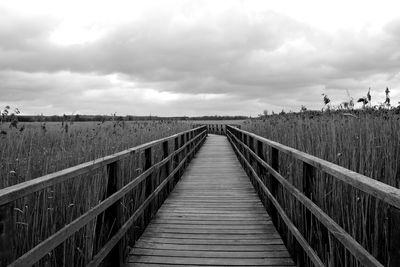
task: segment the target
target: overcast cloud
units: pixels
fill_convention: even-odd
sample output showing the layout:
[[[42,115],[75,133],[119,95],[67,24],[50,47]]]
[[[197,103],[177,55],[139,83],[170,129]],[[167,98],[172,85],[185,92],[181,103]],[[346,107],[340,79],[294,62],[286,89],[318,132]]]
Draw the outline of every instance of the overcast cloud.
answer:
[[[71,1],[7,1],[0,1],[0,106],[13,105],[26,114],[98,114],[171,115],[257,115],[265,109],[279,111],[283,109],[297,111],[303,105],[312,109],[322,108],[322,93],[328,94],[335,104],[348,100],[347,90],[353,98],[365,96],[370,86],[374,104],[384,101],[384,89],[389,86],[394,104],[400,101],[400,10],[395,1],[357,2],[348,3],[339,1],[329,4],[323,1],[281,1],[274,3],[267,1],[157,1],[145,5],[139,1],[86,1],[82,3]]]

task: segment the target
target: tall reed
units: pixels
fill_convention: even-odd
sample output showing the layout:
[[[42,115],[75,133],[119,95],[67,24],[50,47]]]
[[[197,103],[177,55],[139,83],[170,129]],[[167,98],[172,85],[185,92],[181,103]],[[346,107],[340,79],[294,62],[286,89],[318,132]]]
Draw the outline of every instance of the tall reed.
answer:
[[[400,182],[400,115],[392,113],[378,112],[360,112],[355,115],[337,113],[312,113],[288,114],[268,117],[263,120],[253,120],[243,123],[242,129],[246,130],[326,160],[393,186],[399,188]],[[387,214],[388,206],[375,198],[341,182],[328,175],[318,171],[312,190],[314,202],[339,224],[365,248],[383,264],[387,264],[388,252],[388,225]],[[282,188],[278,189],[278,198],[284,208],[291,218],[306,237],[327,265],[334,266],[359,266],[359,264],[332,236],[328,235],[324,227],[315,221],[313,231],[306,229],[302,219],[304,215],[304,210],[298,202]],[[300,189],[302,188],[302,166],[300,162],[287,155],[280,153],[280,171],[283,176]],[[294,242],[292,236],[288,235],[287,240],[290,246],[294,247]],[[285,225],[281,222],[280,229],[285,233]]]
[[[11,129],[4,124],[0,127],[7,133],[0,136],[0,189],[13,185],[53,172],[114,153],[140,144],[174,134],[191,128],[191,124],[171,121],[152,121],[150,122],[107,122],[103,123],[89,122],[76,122],[72,124],[52,123],[43,124],[35,123],[27,123],[22,131],[15,129]],[[15,222],[15,234],[10,243],[13,248],[13,259],[17,258],[66,225],[99,203],[104,198],[108,176],[104,167],[88,174],[78,176],[60,184],[39,191],[17,200],[13,203]],[[96,224],[101,226],[102,214],[68,239],[38,262],[37,266],[84,266],[101,247],[109,237],[109,229],[99,229]],[[121,161],[120,175],[121,179],[120,183],[124,185],[136,177],[143,171],[144,165],[143,155],[135,154]],[[137,188],[125,196],[121,201],[124,211],[124,223],[144,200],[145,185],[143,181]],[[130,237],[125,237],[122,242],[131,244],[144,228],[144,218],[140,218],[132,229]],[[154,149],[155,158],[160,159],[161,147]]]

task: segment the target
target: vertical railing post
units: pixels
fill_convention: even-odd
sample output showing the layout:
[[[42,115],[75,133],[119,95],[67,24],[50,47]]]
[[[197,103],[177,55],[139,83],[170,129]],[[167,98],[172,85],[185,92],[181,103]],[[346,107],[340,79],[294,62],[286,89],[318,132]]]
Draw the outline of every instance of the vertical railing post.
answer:
[[[241,146],[242,153],[244,157],[244,158],[248,160],[247,151],[245,148],[245,147],[247,144],[247,135],[243,133],[242,134],[242,148]],[[247,176],[248,174],[248,169],[247,165],[243,162],[244,168],[246,172]]]
[[[186,149],[182,149],[180,153],[181,157],[180,156],[180,161],[184,159],[186,155]],[[182,147],[185,143],[185,134],[182,134],[181,137],[180,143],[180,147]],[[181,171],[180,172],[180,177],[183,173],[183,171],[186,167],[187,162],[185,162],[182,167]]]
[[[248,136],[248,146],[250,150],[249,152],[248,150],[248,157],[247,159],[250,164],[251,167],[253,167],[254,163],[254,158],[250,151],[253,151],[254,153],[254,138],[252,136]],[[253,177],[252,172],[251,173],[250,169],[248,174],[251,178],[251,181],[257,192],[259,191],[259,187],[257,182],[255,181],[255,177]]]
[[[279,150],[273,147],[271,147],[271,167],[277,172],[279,172]],[[277,196],[277,191],[278,183],[275,177],[271,174],[270,175],[270,190],[272,195],[276,198]],[[278,227],[278,216],[277,211],[273,204],[271,202],[270,205],[270,215],[274,224],[277,229]]]
[[[179,137],[176,137],[174,140],[174,152],[175,154],[173,158],[173,169],[174,169],[178,166],[180,161],[180,154],[175,152],[179,149]],[[179,178],[179,171],[176,171],[174,175],[173,183],[171,183],[171,187],[170,190],[172,190],[172,189],[178,180]]]
[[[304,195],[311,200],[314,201],[314,197],[313,192],[315,176],[315,168],[311,165],[305,162],[303,162],[302,190]],[[315,236],[316,232],[315,226],[313,223],[313,217],[311,212],[307,209],[303,207],[303,220],[304,232],[306,237],[311,244],[316,243]],[[306,256],[304,254],[299,244],[295,245],[299,251],[297,258],[300,264],[301,265],[305,265]]]
[[[118,200],[104,212],[104,222],[101,219],[99,215],[97,219],[96,232],[96,236],[98,240],[104,238],[104,236],[113,236],[119,229],[122,225],[121,218],[122,220],[121,200]],[[106,194],[103,200],[107,198],[116,192],[121,188],[121,183],[119,175],[120,167],[119,161],[115,161],[107,165],[107,172],[108,178],[107,185]],[[123,246],[120,240],[113,248],[108,255],[104,261],[105,265],[122,266],[123,256]]]
[[[13,260],[12,257],[13,256],[12,251],[13,247],[11,246],[14,235],[14,211],[13,207],[10,202],[6,204],[1,206],[0,207],[0,266],[7,266]]]
[[[154,170],[145,180],[145,199],[147,199],[154,189]],[[145,171],[152,167],[153,163],[153,158],[152,147],[150,147],[146,149],[144,154],[145,158],[145,162],[144,171]],[[147,225],[150,221],[152,215],[153,209],[154,204],[153,206],[154,200],[153,202],[149,204],[144,213],[145,225]]]
[[[257,172],[260,178],[265,185],[266,172],[266,168],[259,162],[257,162]],[[264,144],[260,141],[258,139],[257,144],[257,152],[256,152],[258,157],[262,159],[261,160],[265,161],[264,146]],[[260,197],[264,205],[266,205],[265,202],[265,195],[261,193],[263,191],[259,190],[260,194]]]
[[[161,178],[160,182],[162,182],[169,176],[171,169],[172,160],[170,160],[164,165],[163,170],[165,170],[161,172]],[[162,148],[163,158],[164,159],[168,158],[169,154],[169,143],[168,141],[164,141],[162,144]],[[161,206],[162,203],[165,199],[169,193],[170,183],[171,182],[168,182],[163,191],[164,193],[159,201],[159,203],[157,209]]]
[[[392,206],[389,209],[388,218],[389,216],[389,265],[387,266],[391,267],[400,266],[400,226],[399,228],[400,222],[400,209]]]
[[[190,159],[189,155],[190,149],[190,145],[187,145],[185,150],[186,150],[185,156],[188,156],[188,162]],[[190,132],[186,133],[185,144],[189,142],[190,138],[190,133],[188,133]]]
[[[250,149],[250,150],[254,152],[255,151],[254,144],[254,138],[251,136],[249,136],[248,139],[248,146]],[[249,150],[249,161],[252,166],[254,162],[254,158],[250,152]]]
[[[197,152],[198,151],[198,147],[197,149],[196,145],[198,142],[199,138],[196,138],[193,143],[193,147],[194,151],[192,157],[193,158]],[[194,132],[193,137],[194,139],[195,137],[196,136],[200,133]],[[200,132],[206,129],[202,128]]]
[[[245,156],[244,151],[244,147],[243,145],[245,141],[244,140],[244,135],[241,131],[239,135],[239,139],[241,142],[242,143],[238,144],[239,151],[240,151],[242,155],[243,153],[243,156]]]

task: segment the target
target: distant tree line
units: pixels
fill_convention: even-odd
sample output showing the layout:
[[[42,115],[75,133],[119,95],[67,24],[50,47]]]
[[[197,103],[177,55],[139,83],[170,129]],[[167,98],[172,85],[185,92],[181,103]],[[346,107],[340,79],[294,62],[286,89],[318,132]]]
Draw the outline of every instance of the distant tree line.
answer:
[[[49,116],[39,115],[22,115],[10,112],[2,117],[2,122],[9,122],[14,120],[18,120],[20,122],[63,122],[72,121],[76,122],[95,121],[105,122],[106,121],[134,121],[169,120],[236,120],[247,119],[247,116],[210,116],[190,117],[186,116],[174,117],[147,116],[140,116],[128,115],[124,116],[110,115],[83,115],[79,114],[71,115],[53,115]]]

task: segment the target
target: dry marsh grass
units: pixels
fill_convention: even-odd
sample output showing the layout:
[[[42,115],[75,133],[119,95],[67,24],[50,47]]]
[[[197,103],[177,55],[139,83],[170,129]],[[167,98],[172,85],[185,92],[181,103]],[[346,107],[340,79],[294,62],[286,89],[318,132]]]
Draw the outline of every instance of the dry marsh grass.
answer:
[[[104,156],[147,142],[171,135],[191,128],[191,124],[171,121],[157,122],[150,122],[107,122],[103,123],[89,122],[76,122],[72,124],[50,123],[43,124],[35,123],[26,123],[23,131],[2,126],[7,133],[0,136],[0,189]],[[105,197],[108,174],[105,168],[101,168],[88,174],[78,176],[60,184],[52,186],[12,202],[15,222],[15,234],[10,244],[13,248],[13,259],[17,258],[96,205]],[[109,238],[109,229],[96,228],[104,219],[103,215],[88,224],[60,245],[36,264],[40,266],[84,266]],[[139,153],[122,160],[119,168],[122,185],[126,184],[141,173],[144,167],[144,153]],[[141,204],[145,199],[145,183],[141,182],[138,187],[123,198],[121,203],[124,217],[122,223],[126,221]],[[146,223],[145,218],[141,217],[122,241],[126,247],[131,244],[143,229]],[[153,153],[156,163],[161,157],[161,147],[154,147]],[[170,144],[171,151],[174,144]]]
[[[338,112],[314,114],[310,113],[270,116],[263,120],[256,120],[248,121],[242,124],[243,129],[345,167],[349,169],[398,188],[400,187],[400,114],[381,112],[361,112],[355,116],[344,115]],[[312,190],[312,195],[315,203],[320,207],[385,266],[388,260],[388,205],[367,194],[353,188],[327,174],[317,171]],[[332,236],[327,233],[325,228],[315,220],[313,224],[313,231],[306,229],[303,219],[305,215],[303,207],[292,196],[280,187],[278,191],[278,199],[288,214],[327,266],[360,266],[359,262]],[[280,153],[280,173],[300,190],[302,189],[302,163],[287,155]],[[289,235],[284,235],[293,252],[295,251],[293,237]],[[284,222],[280,222],[280,232],[287,232]],[[271,160],[268,154],[267,160]]]

